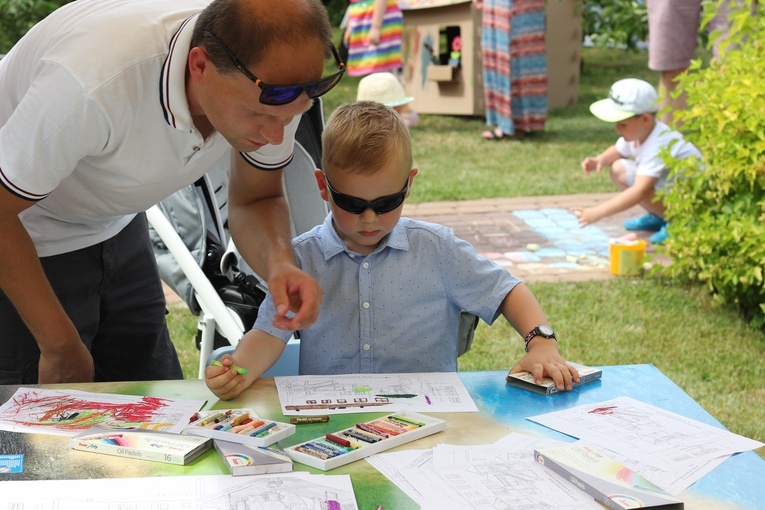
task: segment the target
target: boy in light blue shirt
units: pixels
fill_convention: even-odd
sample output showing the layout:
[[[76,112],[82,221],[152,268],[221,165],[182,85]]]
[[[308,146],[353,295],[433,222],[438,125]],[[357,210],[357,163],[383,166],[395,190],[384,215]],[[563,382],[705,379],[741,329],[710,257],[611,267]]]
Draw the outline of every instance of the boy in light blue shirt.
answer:
[[[502,314],[526,341],[527,353],[511,371],[530,370],[538,381],[545,375],[553,378],[560,389],[571,389],[579,374],[560,356],[555,336],[538,302],[528,288],[499,265],[478,255],[470,244],[458,238],[448,227],[401,217],[403,202],[410,192],[417,169],[412,167],[411,139],[408,128],[394,110],[377,102],[362,101],[339,107],[328,120],[323,133],[323,169],[315,172],[321,196],[329,202],[331,212],[323,224],[293,240],[293,247],[299,267],[316,278],[325,293],[318,318],[313,325],[300,330],[301,341],[299,370],[301,374],[436,372],[457,371],[458,327],[461,310],[472,313],[490,324]],[[234,398],[278,359],[292,333],[270,323],[274,305],[269,295],[262,304],[255,325],[238,344],[233,354],[221,357],[222,366],[208,366],[205,373],[207,386],[221,399]],[[247,368],[247,375],[239,375],[231,365]]]

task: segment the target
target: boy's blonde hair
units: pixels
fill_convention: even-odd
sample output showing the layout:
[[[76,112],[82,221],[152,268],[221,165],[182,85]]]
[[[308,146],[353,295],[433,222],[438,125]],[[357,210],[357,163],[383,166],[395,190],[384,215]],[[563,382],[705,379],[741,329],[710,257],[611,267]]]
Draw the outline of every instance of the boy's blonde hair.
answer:
[[[392,160],[399,162],[407,171],[412,168],[412,153],[410,132],[400,115],[391,108],[380,103],[369,101],[360,101],[343,105],[335,110],[326,123],[322,136],[322,164],[324,172],[341,170],[357,173],[373,173]]]

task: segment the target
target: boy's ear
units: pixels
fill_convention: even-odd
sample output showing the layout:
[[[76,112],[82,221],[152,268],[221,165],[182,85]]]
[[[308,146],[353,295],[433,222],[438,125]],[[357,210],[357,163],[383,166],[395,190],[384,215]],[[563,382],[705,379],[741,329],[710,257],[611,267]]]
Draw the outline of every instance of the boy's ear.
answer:
[[[409,175],[409,189],[408,189],[406,197],[408,197],[411,193],[413,185],[414,179],[418,172],[418,168],[412,168]]]
[[[326,201],[329,201],[327,185],[326,184],[326,179],[324,173],[319,169],[315,169],[315,176],[320,193],[321,197]]]

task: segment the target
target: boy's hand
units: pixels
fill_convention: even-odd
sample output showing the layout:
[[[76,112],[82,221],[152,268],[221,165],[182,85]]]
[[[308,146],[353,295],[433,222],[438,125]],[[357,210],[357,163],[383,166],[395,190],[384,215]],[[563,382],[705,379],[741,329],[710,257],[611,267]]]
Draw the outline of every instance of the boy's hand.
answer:
[[[596,207],[589,207],[591,208],[577,209],[573,210],[578,218],[580,228],[588,225],[594,223],[602,218],[598,211]]]
[[[239,395],[245,388],[247,383],[245,377],[232,368],[234,364],[234,358],[229,355],[223,355],[220,360],[222,365],[216,366],[210,365],[205,368],[205,382],[207,386],[219,399],[226,400],[232,399]]]
[[[598,158],[587,157],[582,161],[581,166],[582,169],[585,173],[585,175],[589,175],[592,171],[600,172],[603,167],[600,159]]]
[[[580,378],[577,369],[567,364],[565,360],[558,352],[556,340],[537,337],[529,344],[529,352],[511,369],[511,373],[526,371],[531,372],[536,383],[541,383],[544,376],[552,377],[559,391],[573,389],[572,381],[579,383]]]

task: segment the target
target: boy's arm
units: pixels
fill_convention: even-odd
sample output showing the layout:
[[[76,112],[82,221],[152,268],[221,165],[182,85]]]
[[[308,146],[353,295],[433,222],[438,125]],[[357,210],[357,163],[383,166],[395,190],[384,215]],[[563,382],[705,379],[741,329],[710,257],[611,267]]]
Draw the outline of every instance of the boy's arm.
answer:
[[[633,185],[599,205],[593,207],[582,209],[579,214],[579,222],[581,226],[586,226],[599,220],[630,208],[648,199],[652,196],[655,184],[658,180],[652,177],[637,175]]]
[[[232,355],[224,355],[221,359],[221,366],[208,366],[205,370],[205,381],[209,389],[220,399],[227,400],[234,398],[247,388],[279,359],[286,346],[284,341],[259,329],[252,329],[239,341]],[[246,375],[241,375],[235,370],[229,367],[234,365],[247,369]]]
[[[526,370],[532,373],[536,382],[541,383],[542,378],[546,375],[552,378],[560,390],[572,388],[572,380],[579,382],[579,375],[575,368],[568,365],[565,360],[559,353],[556,340],[537,336],[529,342],[529,351],[511,370],[511,374]],[[537,326],[549,324],[544,312],[532,292],[524,284],[519,283],[508,294],[503,301],[500,308],[502,313],[514,329],[523,337]]]
[[[610,147],[595,157],[587,157],[582,161],[581,166],[586,175],[593,171],[600,172],[602,168],[611,166],[614,162],[623,157],[618,151],[615,145]]]

